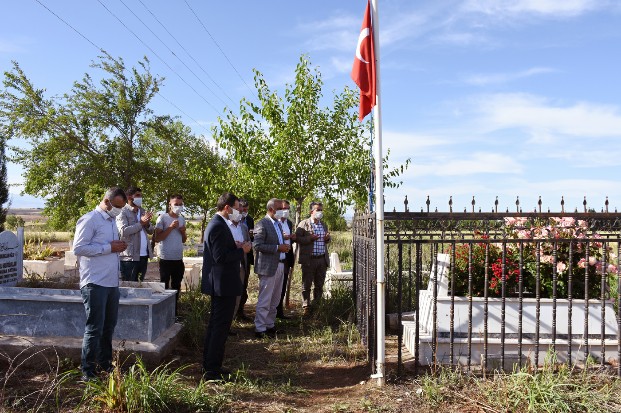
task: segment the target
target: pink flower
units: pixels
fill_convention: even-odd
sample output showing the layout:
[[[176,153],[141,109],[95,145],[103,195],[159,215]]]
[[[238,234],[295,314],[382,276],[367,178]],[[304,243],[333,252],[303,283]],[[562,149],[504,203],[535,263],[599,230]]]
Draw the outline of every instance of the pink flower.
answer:
[[[505,224],[509,226],[514,226],[516,223],[517,222],[516,218],[510,217],[505,217],[504,220],[505,220]]]
[[[572,227],[575,225],[575,221],[577,221],[572,217],[565,217],[561,219],[560,224],[561,227]]]
[[[567,269],[567,265],[566,264],[562,262],[558,262],[557,265],[557,271],[558,273],[562,273]]]
[[[578,220],[577,223],[578,227],[582,229],[587,229],[588,227],[588,225],[586,221],[582,220]]]
[[[517,234],[518,238],[523,239],[530,239],[531,237],[531,235],[529,231],[525,230],[519,230]]]
[[[614,265],[613,264],[609,264],[607,270],[608,273],[617,273],[617,267]]]
[[[583,268],[583,270],[586,266],[586,262],[585,258],[583,258],[577,263],[579,264],[577,264],[579,268]]]
[[[590,256],[589,259],[589,265],[593,266],[597,264],[597,262],[598,262],[596,258],[592,256]]]

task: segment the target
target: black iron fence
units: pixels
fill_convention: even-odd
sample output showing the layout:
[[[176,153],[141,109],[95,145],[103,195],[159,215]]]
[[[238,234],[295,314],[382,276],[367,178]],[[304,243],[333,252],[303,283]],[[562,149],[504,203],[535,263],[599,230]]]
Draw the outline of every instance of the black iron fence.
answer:
[[[387,333],[396,335],[398,343],[398,371],[410,366],[415,372],[421,366],[435,367],[445,365],[483,373],[490,370],[520,368],[526,365],[537,368],[548,358],[555,362],[583,365],[589,362],[613,369],[621,376],[621,318],[617,315],[621,304],[621,213],[608,212],[608,204],[601,212],[587,211],[567,213],[562,205],[559,213],[538,211],[518,212],[474,212],[474,203],[472,212],[429,212],[429,202],[426,212],[408,212],[406,199],[406,212],[385,212],[385,262]],[[375,219],[373,215],[356,215],[354,222],[355,293],[357,298],[358,324],[372,364],[375,360]]]

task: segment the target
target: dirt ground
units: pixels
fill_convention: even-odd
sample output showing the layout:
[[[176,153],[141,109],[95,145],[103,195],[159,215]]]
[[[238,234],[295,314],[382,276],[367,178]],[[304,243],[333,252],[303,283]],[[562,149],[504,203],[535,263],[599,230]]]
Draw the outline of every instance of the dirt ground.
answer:
[[[365,361],[353,362],[342,360],[324,360],[319,351],[315,354],[305,354],[303,360],[287,361],[280,353],[286,351],[288,337],[302,336],[307,332],[301,314],[301,303],[294,291],[287,314],[293,319],[279,322],[277,328],[284,331],[276,340],[259,340],[254,337],[254,325],[250,322],[235,322],[233,327],[237,335],[228,337],[224,366],[232,370],[243,369],[246,376],[253,380],[276,383],[287,380],[294,390],[286,392],[271,392],[237,396],[227,411],[242,412],[254,411],[269,412],[352,412],[375,411],[406,412],[414,410],[424,412],[417,400],[415,389],[406,381],[395,381],[396,367],[396,340],[390,340],[387,345],[387,360],[388,386],[377,387],[377,380],[371,378],[372,369]],[[202,349],[180,344],[164,362],[171,362],[173,367],[189,366],[185,373],[199,382],[201,375],[200,363],[202,355]],[[26,368],[19,371],[2,391],[10,393],[12,386],[32,386],[35,390],[47,376],[41,369]],[[252,276],[249,288],[250,300],[246,307],[246,314],[253,317],[257,286],[256,277]],[[12,211],[23,217],[27,223],[42,219],[41,210]],[[159,281],[158,262],[150,262],[146,276],[147,281]],[[52,242],[53,247],[59,250],[69,250],[69,242]],[[0,360],[0,373],[7,365]]]

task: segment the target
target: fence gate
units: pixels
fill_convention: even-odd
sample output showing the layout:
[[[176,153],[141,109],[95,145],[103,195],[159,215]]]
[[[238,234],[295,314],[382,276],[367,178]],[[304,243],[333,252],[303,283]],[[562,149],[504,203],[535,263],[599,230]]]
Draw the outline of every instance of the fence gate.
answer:
[[[496,205],[491,212],[475,212],[474,201],[471,212],[453,212],[451,202],[448,212],[430,212],[428,200],[426,212],[409,212],[406,197],[405,212],[385,212],[385,263],[387,334],[396,335],[398,343],[398,374],[407,369],[416,372],[422,366],[433,369],[441,365],[477,373],[526,367],[537,369],[546,363],[565,363],[580,367],[592,362],[621,376],[621,319],[618,315],[621,302],[621,213],[608,211],[608,200],[600,212],[587,209],[585,200],[583,212],[565,212],[563,201],[559,212],[541,211],[541,202],[532,212],[522,212],[517,201],[515,212],[498,212]],[[357,322],[372,367],[376,360],[375,215],[355,215],[353,224],[354,270]]]
[[[352,223],[353,239],[353,288],[356,305],[356,320],[363,344],[367,347],[369,364],[373,369],[376,359],[376,254],[376,227],[375,214],[356,214]]]

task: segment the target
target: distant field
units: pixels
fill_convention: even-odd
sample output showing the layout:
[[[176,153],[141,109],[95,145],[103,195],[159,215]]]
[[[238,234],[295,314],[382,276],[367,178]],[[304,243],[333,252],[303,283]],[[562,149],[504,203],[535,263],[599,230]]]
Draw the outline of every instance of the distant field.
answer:
[[[39,208],[11,208],[7,211],[9,215],[14,215],[22,217],[26,223],[35,221],[39,220],[41,222],[45,222],[46,218],[43,214],[43,209]]]

